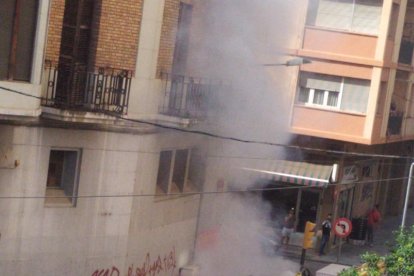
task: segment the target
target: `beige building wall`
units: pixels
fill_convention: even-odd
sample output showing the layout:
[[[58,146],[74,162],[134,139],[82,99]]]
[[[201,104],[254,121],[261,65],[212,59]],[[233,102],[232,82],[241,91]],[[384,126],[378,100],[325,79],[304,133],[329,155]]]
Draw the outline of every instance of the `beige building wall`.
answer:
[[[0,203],[3,215],[0,224],[1,241],[0,246],[0,275],[54,275],[64,273],[72,275],[92,275],[97,271],[117,269],[125,276],[130,268],[141,269],[148,263],[156,262],[159,256],[168,258],[169,265],[161,275],[175,275],[179,267],[188,263],[192,254],[199,200],[198,195],[170,198],[158,198],[154,196],[156,187],[159,153],[162,148],[191,148],[195,142],[176,135],[139,135],[97,131],[1,126],[2,149],[9,148],[8,158],[12,161],[10,166],[0,168],[0,193],[5,197]],[[78,196],[76,207],[64,207],[51,204],[45,205],[45,195],[49,158],[50,149],[82,149]]]
[[[404,92],[394,90],[399,89],[395,84],[397,69],[407,72],[412,76],[412,69],[402,64],[398,64],[401,40],[403,33],[406,37],[409,31],[411,8],[407,8],[407,1],[400,1],[384,0],[381,14],[378,35],[368,35],[345,31],[322,28],[311,26],[306,26],[303,33],[303,44],[297,49],[297,54],[312,59],[312,63],[301,67],[302,71],[313,72],[332,75],[359,78],[371,80],[371,84],[367,106],[366,114],[348,114],[344,112],[331,112],[324,110],[314,110],[293,105],[291,128],[294,133],[370,145],[395,142],[413,139],[413,130],[410,124],[412,109],[409,103],[412,95],[411,77],[406,80],[409,84]],[[402,126],[400,135],[389,135],[388,129],[389,108],[394,95],[401,98],[401,92],[406,99],[399,109],[404,114]],[[335,125],[328,126],[318,122],[326,120],[335,121]],[[319,119],[315,118],[315,122],[308,119],[318,113]],[[349,129],[350,122],[355,120],[355,125],[353,129]],[[293,89],[292,94],[297,92]]]
[[[199,195],[159,199],[155,194],[160,151],[165,149],[190,148],[199,142],[185,134],[158,133],[153,127],[135,124],[92,112],[77,112],[51,107],[42,107],[42,113],[62,128],[54,128],[55,124],[42,126],[38,122],[30,127],[0,125],[0,195],[18,198],[1,201],[2,217],[0,224],[0,275],[96,275],[118,273],[125,276],[130,271],[144,270],[162,258],[164,269],[159,275],[177,275],[179,268],[190,261],[193,251],[199,201]],[[115,67],[134,71],[129,102],[128,118],[155,121],[184,126],[189,121],[158,115],[159,102],[165,95],[161,88],[161,80],[156,79],[157,68],[165,65],[170,66],[173,50],[163,51],[174,43],[175,36],[161,31],[163,24],[166,32],[172,32],[178,15],[178,1],[150,0],[137,0],[124,2],[105,0],[98,2],[96,13],[100,15],[100,21],[96,19],[92,42],[94,65]],[[42,67],[45,58],[58,62],[64,0],[52,0],[48,11],[49,1],[40,1],[42,13],[39,17],[40,26],[36,38],[36,52],[34,66],[34,83],[0,82],[3,86],[38,96],[41,96],[40,77],[43,72],[43,88],[48,84]],[[76,207],[44,205],[50,150],[55,149],[80,149],[82,153],[78,194],[88,196],[84,198],[78,198]],[[0,113],[37,116],[41,114],[38,100],[13,94],[1,96]],[[48,14],[50,16],[47,40],[46,35]]]

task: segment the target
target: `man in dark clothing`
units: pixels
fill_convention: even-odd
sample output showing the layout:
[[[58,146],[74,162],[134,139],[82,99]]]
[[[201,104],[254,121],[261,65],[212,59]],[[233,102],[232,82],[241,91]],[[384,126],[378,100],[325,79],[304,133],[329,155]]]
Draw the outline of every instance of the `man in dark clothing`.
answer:
[[[368,214],[367,219],[367,239],[368,245],[372,246],[373,245],[374,231],[381,219],[381,215],[379,211],[379,206],[377,203],[370,211]]]
[[[331,230],[332,228],[331,218],[331,214],[328,214],[326,218],[322,223],[321,228],[322,226],[322,232],[321,243],[319,251],[319,256],[325,254],[324,251],[326,244],[329,242]]]

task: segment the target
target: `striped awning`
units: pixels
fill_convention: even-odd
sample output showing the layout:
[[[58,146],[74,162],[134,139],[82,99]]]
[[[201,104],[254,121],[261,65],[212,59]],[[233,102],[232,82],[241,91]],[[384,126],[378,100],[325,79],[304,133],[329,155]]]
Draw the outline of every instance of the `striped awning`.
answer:
[[[266,162],[260,162],[250,167],[244,167],[241,169],[249,173],[252,177],[263,178],[271,180],[295,184],[316,187],[325,187],[330,183],[336,181],[337,166],[336,164],[328,165],[323,165],[304,162],[300,162],[281,160],[266,160]]]

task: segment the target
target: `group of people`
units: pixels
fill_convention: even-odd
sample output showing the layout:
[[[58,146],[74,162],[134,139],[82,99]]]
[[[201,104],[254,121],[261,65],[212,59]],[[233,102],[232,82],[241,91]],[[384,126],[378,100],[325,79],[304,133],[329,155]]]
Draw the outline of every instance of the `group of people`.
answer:
[[[329,213],[323,221],[320,226],[320,230],[318,232],[318,227],[316,227],[312,230],[316,233],[316,232],[320,233],[321,240],[318,252],[320,256],[325,254],[325,248],[328,243],[329,242],[332,230],[332,214]],[[367,241],[368,245],[372,246],[374,238],[374,232],[381,219],[381,215],[379,209],[379,205],[377,204],[367,213]],[[285,217],[283,223],[281,243],[282,246],[287,246],[289,242],[291,234],[294,232],[295,222],[295,212],[293,208],[292,208]]]

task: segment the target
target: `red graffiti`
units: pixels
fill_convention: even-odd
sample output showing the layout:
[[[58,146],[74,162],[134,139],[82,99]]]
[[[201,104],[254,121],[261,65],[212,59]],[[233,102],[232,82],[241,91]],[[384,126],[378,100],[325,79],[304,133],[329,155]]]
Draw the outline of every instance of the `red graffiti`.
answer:
[[[118,268],[114,266],[113,265],[112,269],[104,269],[98,270],[100,269],[95,270],[92,276],[120,276],[120,272]]]
[[[137,267],[134,271],[134,267],[135,266],[131,265],[128,270],[128,276],[154,276],[162,272],[166,272],[170,271],[172,276],[176,267],[175,248],[173,250],[162,258],[159,255],[156,260],[152,261],[148,252],[144,263],[139,267]]]

